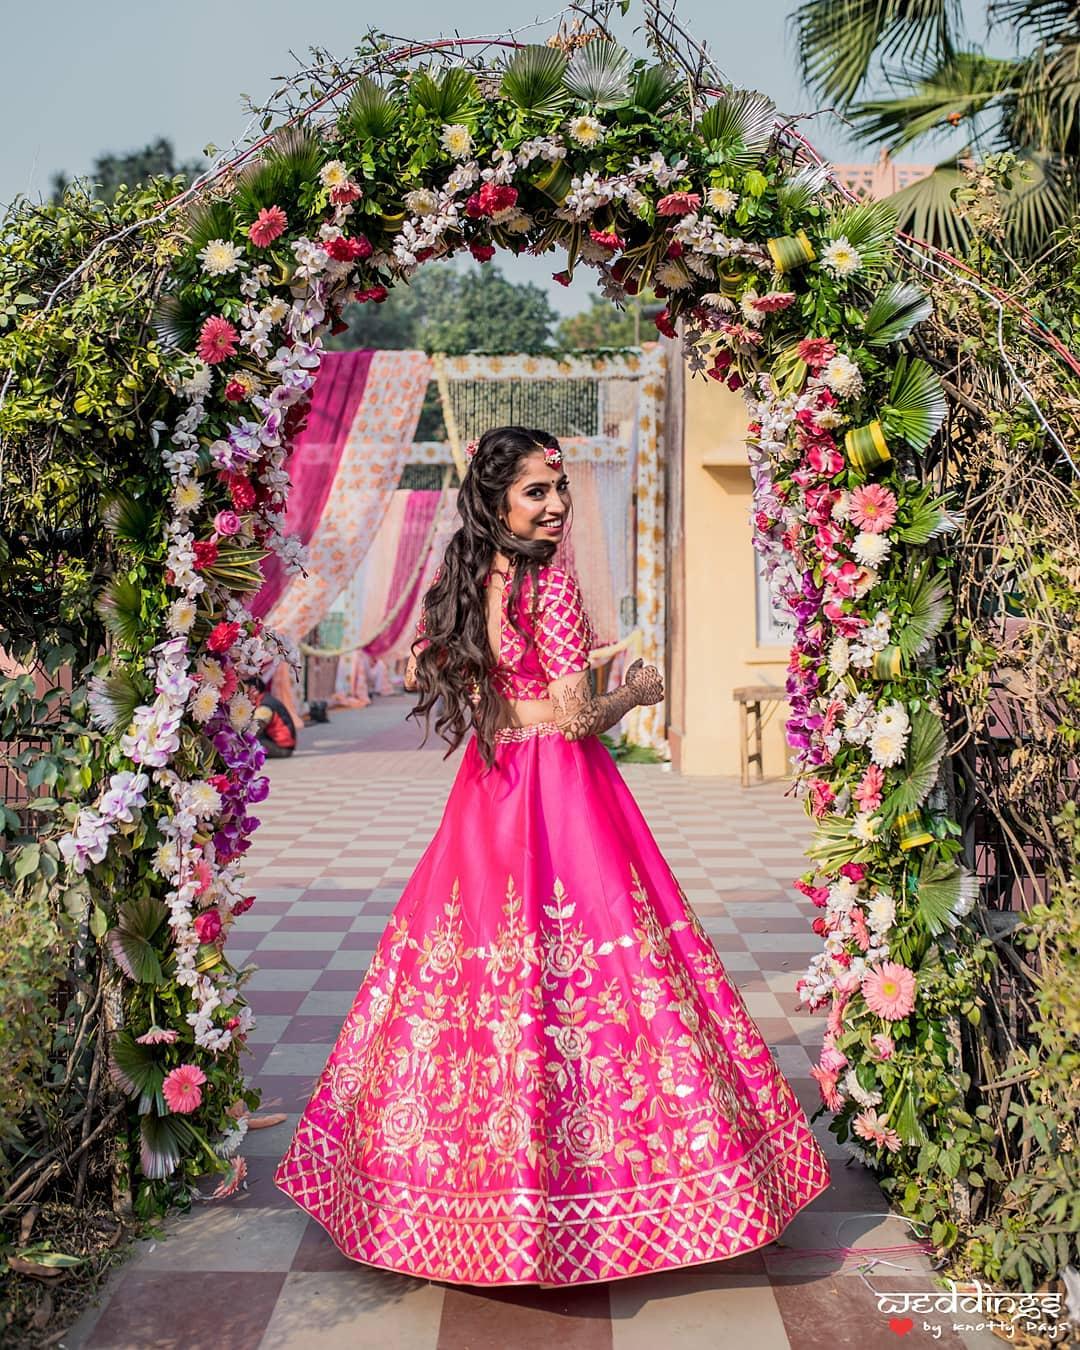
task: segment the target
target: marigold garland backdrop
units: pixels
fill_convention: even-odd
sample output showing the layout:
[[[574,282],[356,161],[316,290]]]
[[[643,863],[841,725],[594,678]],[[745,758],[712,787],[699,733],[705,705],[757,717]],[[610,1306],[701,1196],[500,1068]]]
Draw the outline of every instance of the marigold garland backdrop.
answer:
[[[244,1086],[240,1053],[253,1024],[226,939],[249,905],[242,865],[267,787],[248,685],[292,646],[248,608],[268,553],[297,577],[304,551],[285,529],[288,445],[302,425],[328,330],[346,303],[376,304],[434,257],[551,251],[556,275],[589,266],[613,304],[649,284],[667,302],[656,329],[683,342],[691,372],[746,390],[755,505],[752,529],[776,595],[793,615],[789,737],[816,834],[800,889],[818,906],[822,948],[799,983],[806,1006],[830,1014],[815,1074],[838,1139],[851,1142],[944,1252],[956,1247],[972,1218],[972,1189],[1004,1178],[996,1126],[970,1089],[987,1048],[973,1035],[995,957],[973,915],[978,889],[951,805],[939,640],[950,621],[950,542],[961,522],[932,449],[948,409],[939,363],[919,336],[933,305],[895,253],[895,221],[887,206],[845,202],[762,94],[712,86],[692,61],[650,30],[661,60],[634,60],[601,28],[548,46],[439,41],[398,50],[373,39],[347,68],[326,63],[265,111],[266,135],[173,201],[159,183],[105,208],[74,197],[55,214],[26,205],[8,226],[3,455],[27,454],[48,483],[20,481],[23,529],[46,499],[65,508],[32,530],[4,527],[13,588],[0,639],[17,660],[76,666],[74,697],[19,675],[5,684],[6,740],[31,725],[35,739],[11,761],[37,795],[20,813],[6,808],[3,884],[13,896],[53,907],[73,937],[65,1091],[76,1092],[84,1118],[128,1121],[133,1155],[114,1149],[109,1166],[121,1198],[130,1163],[143,1213],[217,1172],[223,1197],[242,1182],[245,1115],[257,1100]],[[17,1206],[44,1184],[20,1101],[10,1113],[5,1203]],[[660,453],[639,498],[638,552],[664,548]],[[654,611],[639,614],[649,655],[662,653],[663,597],[657,588]],[[43,258],[73,219],[83,231],[62,272]],[[101,540],[101,555],[80,563],[80,541]]]

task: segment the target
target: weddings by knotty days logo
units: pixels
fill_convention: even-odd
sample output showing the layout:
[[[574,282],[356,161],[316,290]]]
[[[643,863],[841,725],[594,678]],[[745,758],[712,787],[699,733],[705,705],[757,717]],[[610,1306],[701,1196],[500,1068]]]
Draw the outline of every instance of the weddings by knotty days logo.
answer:
[[[996,1331],[1010,1339],[1019,1331],[1037,1333],[1055,1338],[1067,1329],[1068,1321],[1062,1315],[1062,1299],[1059,1293],[1015,1293],[984,1288],[979,1281],[960,1285],[949,1279],[950,1289],[925,1292],[902,1291],[877,1293],[878,1310],[889,1317],[888,1326],[900,1339],[917,1327],[938,1340],[946,1328],[953,1332]]]

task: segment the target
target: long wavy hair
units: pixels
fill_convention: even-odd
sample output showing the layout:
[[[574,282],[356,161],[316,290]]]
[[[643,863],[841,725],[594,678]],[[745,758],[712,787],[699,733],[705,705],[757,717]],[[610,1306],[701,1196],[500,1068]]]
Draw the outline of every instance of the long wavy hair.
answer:
[[[554,540],[528,540],[515,537],[499,517],[508,510],[508,490],[523,470],[525,460],[538,450],[560,447],[556,438],[547,432],[516,426],[489,429],[480,439],[459,490],[457,506],[462,522],[447,545],[440,577],[423,596],[426,646],[415,653],[419,699],[407,717],[424,718],[426,744],[436,706],[441,704],[433,728],[449,744],[444,759],[458,747],[470,729],[475,728],[478,747],[489,770],[494,762],[494,732],[507,723],[507,702],[493,689],[490,677],[494,662],[487,630],[486,581],[496,551],[510,558],[513,574],[507,605],[509,621],[518,632],[523,632],[516,613],[525,576],[531,574],[535,599],[538,567],[550,562],[558,546]],[[569,512],[563,534],[570,527]]]

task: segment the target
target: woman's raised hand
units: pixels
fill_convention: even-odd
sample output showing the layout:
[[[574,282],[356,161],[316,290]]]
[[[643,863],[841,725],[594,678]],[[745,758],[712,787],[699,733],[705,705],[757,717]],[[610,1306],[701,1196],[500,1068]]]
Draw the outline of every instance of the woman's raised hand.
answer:
[[[639,706],[649,706],[661,702],[664,697],[663,679],[656,667],[651,665],[646,666],[640,657],[627,668],[624,679],[624,684],[633,691]]]

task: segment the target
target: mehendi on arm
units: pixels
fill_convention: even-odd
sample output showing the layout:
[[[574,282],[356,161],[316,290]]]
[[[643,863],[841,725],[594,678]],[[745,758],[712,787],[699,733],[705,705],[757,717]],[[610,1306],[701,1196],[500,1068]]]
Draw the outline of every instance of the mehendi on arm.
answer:
[[[590,692],[588,672],[576,672],[553,681],[549,685],[549,695],[553,708],[553,718],[566,740],[577,740],[606,731],[634,707],[655,704],[663,699],[663,681],[655,667],[645,667],[639,658],[627,669],[625,682],[614,690],[595,696]]]

